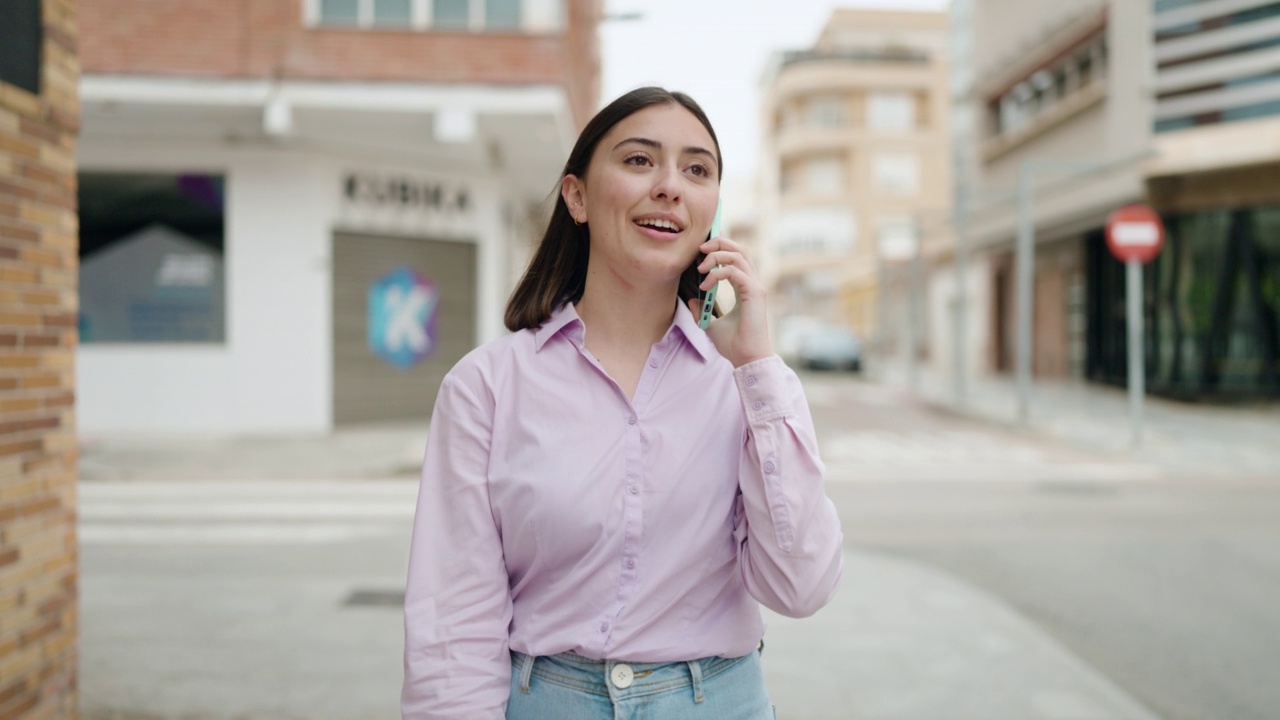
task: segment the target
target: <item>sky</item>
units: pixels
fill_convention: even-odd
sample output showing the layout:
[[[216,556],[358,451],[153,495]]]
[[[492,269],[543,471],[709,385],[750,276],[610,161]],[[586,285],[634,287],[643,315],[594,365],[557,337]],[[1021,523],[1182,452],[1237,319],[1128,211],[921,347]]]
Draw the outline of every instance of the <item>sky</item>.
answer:
[[[628,13],[642,13],[641,20],[606,20],[600,24],[602,63],[601,107],[634,87],[656,85],[689,93],[706,111],[720,140],[727,183],[741,183],[753,177],[758,158],[760,98],[759,83],[772,51],[810,48],[835,7],[939,10],[948,6],[945,0],[635,0],[605,0],[606,17]]]

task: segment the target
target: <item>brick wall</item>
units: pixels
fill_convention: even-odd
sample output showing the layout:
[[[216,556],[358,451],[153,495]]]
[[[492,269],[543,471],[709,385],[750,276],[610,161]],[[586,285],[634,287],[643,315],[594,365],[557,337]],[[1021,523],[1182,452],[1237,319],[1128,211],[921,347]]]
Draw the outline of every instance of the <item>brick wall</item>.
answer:
[[[580,123],[594,110],[598,93],[599,59],[595,30],[603,0],[565,0],[566,29],[563,35],[340,29],[303,27],[302,0],[248,0],[232,3],[221,0],[96,0],[79,5],[80,23],[84,29],[80,56],[86,74],[221,77],[277,77],[302,79],[501,84],[550,83],[565,84]]]
[[[39,97],[0,81],[0,718],[77,718],[77,651],[76,446],[73,404],[77,293],[77,224],[75,182],[75,143],[79,122],[76,26],[74,0],[43,0],[44,46]]]

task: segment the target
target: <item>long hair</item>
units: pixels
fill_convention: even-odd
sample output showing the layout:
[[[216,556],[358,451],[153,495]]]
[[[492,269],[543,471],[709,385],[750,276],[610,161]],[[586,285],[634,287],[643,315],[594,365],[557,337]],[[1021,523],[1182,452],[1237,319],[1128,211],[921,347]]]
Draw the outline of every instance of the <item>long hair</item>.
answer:
[[[615,125],[638,111],[655,105],[676,104],[692,113],[707,130],[713,140],[719,171],[716,177],[723,177],[723,166],[717,137],[706,114],[694,100],[685,94],[656,87],[645,87],[631,91],[615,100],[596,114],[585,126],[569,156],[554,193],[555,203],[547,228],[524,274],[510,298],[503,322],[509,331],[540,327],[563,303],[579,301],[584,293],[589,257],[589,227],[575,224],[559,188],[567,175],[584,178],[598,143]],[[680,277],[678,295],[682,302],[698,297],[701,277],[696,268],[705,256],[700,253]]]

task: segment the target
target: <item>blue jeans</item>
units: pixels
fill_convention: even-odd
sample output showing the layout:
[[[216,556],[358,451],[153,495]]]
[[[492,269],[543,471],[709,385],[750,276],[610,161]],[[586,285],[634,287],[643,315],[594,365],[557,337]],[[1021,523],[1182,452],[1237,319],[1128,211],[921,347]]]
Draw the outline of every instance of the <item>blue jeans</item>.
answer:
[[[764,686],[759,650],[739,658],[712,657],[694,661],[667,663],[632,663],[588,659],[572,653],[535,657],[513,652],[511,691],[506,720],[774,720],[775,716]]]

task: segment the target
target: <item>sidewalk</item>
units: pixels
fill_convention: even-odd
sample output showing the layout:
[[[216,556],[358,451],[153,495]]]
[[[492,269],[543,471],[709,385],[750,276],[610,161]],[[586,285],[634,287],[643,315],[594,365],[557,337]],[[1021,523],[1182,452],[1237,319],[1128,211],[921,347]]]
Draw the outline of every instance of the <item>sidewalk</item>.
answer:
[[[218,720],[376,720],[398,717],[403,627],[399,602],[353,603],[360,593],[394,597],[402,589],[416,487],[410,480],[317,482],[102,482],[84,485],[81,500],[82,583],[81,696],[85,720],[156,720],[167,718]],[[782,720],[1159,720],[1151,712],[999,598],[928,565],[908,558],[848,547],[842,585],[830,604],[810,619],[794,620],[769,613],[763,667],[773,701]]]
[[[1280,481],[1280,403],[1245,405],[1216,405],[1191,403],[1146,396],[1141,446],[1132,448],[1130,411],[1127,389],[1082,381],[1034,379],[1025,431],[1042,434],[1080,448],[1154,466],[1168,479],[1223,479]],[[922,366],[917,394],[922,401],[941,411],[954,412],[1017,429],[1017,386],[1012,376],[970,379],[964,407],[957,407],[953,380]],[[872,367],[867,379],[904,387],[909,385],[907,369],[902,363]]]
[[[254,437],[220,436],[114,436],[107,438],[84,437],[80,441],[80,476],[83,481],[212,481],[245,480],[376,480],[394,478],[416,478],[420,471],[428,427],[427,422],[401,422],[342,428],[326,435],[293,435]]]

